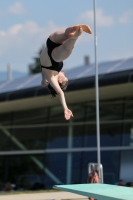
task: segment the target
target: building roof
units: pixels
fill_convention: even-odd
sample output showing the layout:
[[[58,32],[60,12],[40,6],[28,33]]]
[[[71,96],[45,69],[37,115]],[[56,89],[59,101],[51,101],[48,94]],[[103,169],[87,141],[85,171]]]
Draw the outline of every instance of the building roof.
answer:
[[[45,89],[40,86],[41,82],[41,73],[33,75],[30,75],[22,78],[4,81],[0,83],[0,101],[4,101],[5,99],[12,100],[11,95],[15,95],[17,99],[17,94],[21,99],[23,95],[23,97],[27,97],[31,96],[49,94],[46,88]],[[103,62],[98,64],[99,82],[99,86],[111,84],[116,84],[126,82],[133,82],[133,58],[129,58],[127,59],[123,59],[115,61]],[[93,87],[95,86],[95,64],[91,64],[87,66],[84,65],[76,67],[72,69],[68,69],[65,73],[69,80],[69,84],[68,89],[67,91]],[[26,91],[28,92],[26,96]],[[10,99],[9,97],[10,94]]]

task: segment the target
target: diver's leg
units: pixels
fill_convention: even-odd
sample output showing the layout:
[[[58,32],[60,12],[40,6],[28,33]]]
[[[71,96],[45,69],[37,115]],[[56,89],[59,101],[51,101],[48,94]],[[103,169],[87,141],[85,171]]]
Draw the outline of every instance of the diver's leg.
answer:
[[[77,25],[69,27],[65,30],[60,30],[53,33],[48,37],[54,42],[58,44],[61,44],[67,39],[74,36],[75,32],[76,31],[80,28],[78,27],[82,27],[83,31],[88,33],[90,34],[92,33],[91,29],[88,25],[84,24],[80,24],[82,25]]]
[[[79,25],[74,26],[70,27],[69,27],[65,30],[60,30],[53,33],[48,37],[54,42],[58,44],[62,44],[63,42],[69,38],[69,34],[74,33],[79,27]]]
[[[72,48],[73,49],[76,42],[78,38],[82,33],[83,30],[82,27],[79,27],[74,33],[72,37],[71,37],[66,40],[65,41],[63,44],[58,47],[57,47],[52,51],[52,55],[53,59],[57,62],[60,62],[64,60],[70,56],[72,52]]]

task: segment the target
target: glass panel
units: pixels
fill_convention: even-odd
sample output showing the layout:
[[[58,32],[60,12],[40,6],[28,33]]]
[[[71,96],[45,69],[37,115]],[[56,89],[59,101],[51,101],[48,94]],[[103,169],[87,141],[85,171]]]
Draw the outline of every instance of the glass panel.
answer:
[[[7,125],[11,125],[12,122],[11,121],[13,117],[13,113],[3,113],[1,114],[0,115],[0,127],[4,125],[4,126]]]
[[[80,105],[76,105],[72,107],[72,111],[74,116],[74,118],[72,118],[72,121],[75,122],[83,122],[85,119],[85,104],[84,103]]]
[[[82,125],[78,126],[74,126],[73,131],[73,147],[96,147],[96,125]]]
[[[48,135],[47,128],[39,128],[21,129],[16,129],[12,130],[13,132],[13,134],[11,134],[9,130],[7,130],[10,135],[8,138],[12,145],[11,144],[11,149],[14,150],[33,150],[51,148],[66,148],[68,143],[67,138],[68,140],[68,127],[51,127],[49,132],[51,132]]]
[[[81,156],[81,152],[75,152],[77,153],[72,153],[72,171],[71,176],[72,174],[71,179],[71,183],[74,184],[80,183],[80,174],[79,176],[80,172],[81,168],[80,170]]]
[[[132,146],[133,148],[133,123],[124,123],[123,126],[123,138],[122,143],[123,141],[122,145],[125,146]]]
[[[81,178],[80,181],[82,183],[87,183],[88,175],[88,164],[91,163],[97,163],[97,152],[95,151],[92,151],[88,152],[81,152],[81,164],[80,162],[81,169],[80,174]]]
[[[10,138],[7,136],[7,131],[6,133],[5,128],[1,129],[0,130],[0,151],[6,151],[10,150],[11,142]]]
[[[133,146],[133,99],[127,99],[125,102],[125,111],[124,118],[125,120],[123,124],[123,141],[122,145],[127,146]]]
[[[46,148],[47,140],[47,131],[46,133],[47,129],[45,128],[34,128],[30,127],[32,128],[22,129],[24,128],[20,129],[14,129],[13,132],[11,140],[12,138],[12,149],[15,150],[31,150],[44,149]]]
[[[58,126],[56,127],[49,127],[49,132],[47,136],[47,148],[66,148],[68,145],[68,128],[67,126],[61,127],[62,126]]]
[[[73,129],[73,138],[72,142],[73,140],[73,145],[71,146],[76,147],[83,147],[84,145],[84,127],[86,126],[81,125],[79,126],[74,126]]]
[[[94,102],[92,103],[93,102],[89,103],[85,111],[85,113],[86,121],[93,122],[95,123],[96,121],[96,106]]]
[[[86,125],[74,126],[73,131],[73,147],[96,147],[97,145],[96,125],[94,124],[89,124],[91,125]],[[101,124],[100,129],[100,140],[101,146],[119,146],[121,145],[122,133],[122,124]]]
[[[121,155],[120,160],[121,164],[120,162],[120,179],[124,179],[123,180],[127,187],[128,186],[132,183],[131,182],[133,183],[133,150],[124,150],[126,151],[121,151]]]
[[[88,165],[91,161],[92,162],[96,163],[97,159],[96,156],[97,158],[97,152],[75,152],[77,153],[72,153],[72,183],[87,183],[88,173]]]
[[[63,106],[54,106],[56,107],[51,107],[50,110],[49,123],[66,123],[67,125],[68,121],[65,120],[64,115],[64,111],[62,107]]]
[[[114,184],[119,181],[119,174],[120,158],[120,151],[101,151],[101,162],[103,166],[103,167],[104,183],[109,184]]]
[[[87,182],[88,172],[88,164],[91,163],[97,163],[97,153],[96,151],[94,152],[83,152],[73,153],[72,156],[72,183],[85,183]],[[104,182],[104,183],[111,184],[115,184],[119,179],[119,175],[120,155],[120,151],[102,151],[101,154],[101,162],[103,166]]]
[[[66,174],[67,168],[66,170],[67,164],[67,153],[50,153],[52,154],[47,154],[47,165],[46,165],[49,170],[63,183],[61,184],[66,184]],[[45,180],[47,184],[47,180],[48,180],[49,182],[48,186],[49,185],[50,185],[52,189],[53,185],[57,184],[54,182],[56,181],[51,180],[53,179],[47,178],[49,179]]]
[[[25,125],[29,124],[30,125],[39,124],[43,124],[48,122],[48,118],[47,118],[49,110],[50,109],[44,108],[39,109],[27,110],[26,110],[18,112],[15,112],[13,121],[14,123],[14,125]]]
[[[25,189],[23,190],[33,189],[31,188],[37,185],[38,182],[38,187],[43,188],[45,188],[44,182],[44,178],[45,174],[43,170],[39,167],[38,162],[43,164],[44,166],[45,160],[44,158],[43,160],[43,156],[2,156],[0,158],[0,165],[2,170],[0,170],[1,183],[3,186],[4,187],[7,180],[16,185],[16,189]],[[35,159],[35,163],[34,161],[33,159]]]
[[[123,104],[124,106],[124,101],[120,100],[122,101],[119,100],[115,101],[116,100],[112,101],[114,100],[110,101],[100,101],[99,107],[100,111],[100,121],[106,121],[115,120],[119,120],[123,119],[124,108]]]
[[[132,119],[132,123],[133,121],[133,98],[130,98],[126,100],[125,103],[125,119]]]
[[[100,140],[101,146],[121,146],[122,132],[122,124],[120,123],[115,123],[117,124],[110,123],[112,124],[101,124],[100,129],[101,134],[100,136]]]
[[[6,180],[9,180],[11,183],[16,185],[16,189],[32,190],[43,189],[52,189],[53,185],[57,183],[54,178],[58,178],[61,182],[62,183],[66,183],[66,164],[67,166],[66,159],[66,154],[62,153],[61,154],[55,153],[57,154],[37,155],[16,156],[9,156],[11,157],[5,156],[1,156],[0,159],[0,178],[1,176],[0,183],[0,188],[2,188],[5,186]]]
[[[97,146],[96,135],[96,124],[89,124],[91,125],[86,125],[86,129],[84,141],[84,146],[87,147],[96,147]]]

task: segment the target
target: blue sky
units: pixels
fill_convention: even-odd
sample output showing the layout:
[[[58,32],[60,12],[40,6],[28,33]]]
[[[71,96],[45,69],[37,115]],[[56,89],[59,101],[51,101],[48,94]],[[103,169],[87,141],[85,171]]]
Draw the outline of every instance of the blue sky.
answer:
[[[24,72],[28,72],[28,65],[33,62],[33,57],[36,56],[39,50],[45,42],[49,34],[57,30],[63,29],[76,24],[84,23],[89,24],[93,31],[93,0],[72,0],[68,1],[62,0],[18,0],[20,1],[12,0],[0,0],[0,71],[6,71],[8,63],[12,66],[12,70],[16,70]],[[129,57],[133,57],[133,0],[96,0],[97,20],[98,53],[98,62],[129,58]],[[83,32],[76,44],[72,54],[68,59],[64,61],[64,69],[76,67],[82,65],[84,62],[84,56],[89,55],[91,64],[94,62],[94,35],[89,35]]]

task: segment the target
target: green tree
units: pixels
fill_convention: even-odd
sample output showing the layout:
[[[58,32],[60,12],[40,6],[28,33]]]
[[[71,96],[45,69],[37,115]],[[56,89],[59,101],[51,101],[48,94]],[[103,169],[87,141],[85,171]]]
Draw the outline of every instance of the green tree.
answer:
[[[33,74],[40,73],[41,72],[40,61],[40,55],[42,51],[42,50],[44,47],[43,45],[38,52],[37,55],[38,56],[33,57],[34,62],[31,64],[29,64],[29,74]]]

